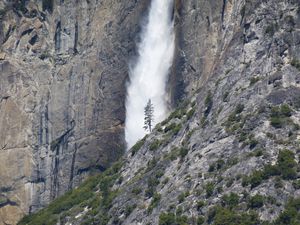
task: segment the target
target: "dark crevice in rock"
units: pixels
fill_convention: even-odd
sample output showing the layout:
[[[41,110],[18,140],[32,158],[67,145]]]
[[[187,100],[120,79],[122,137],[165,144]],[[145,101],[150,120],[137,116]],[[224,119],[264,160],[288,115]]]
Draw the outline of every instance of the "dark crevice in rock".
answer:
[[[17,40],[15,46],[15,50],[17,48],[20,42],[20,40]]]
[[[46,14],[42,12],[40,12],[40,16],[42,21],[45,21],[46,19]]]
[[[198,72],[197,71],[192,65],[189,65],[191,70],[194,72]]]
[[[51,185],[50,194],[50,198],[53,199],[58,196],[59,190],[58,174],[59,170],[59,148],[58,148],[54,157],[54,163],[52,170],[52,174]]]
[[[73,121],[71,122],[72,128],[68,129],[65,133],[51,143],[51,150],[56,153],[53,157],[52,162],[52,167],[51,169],[52,173],[51,182],[50,195],[51,199],[53,199],[57,197],[59,193],[59,189],[60,183],[58,177],[60,168],[60,155],[64,153],[62,151],[63,149],[68,150],[68,141],[69,137],[73,135],[72,131],[73,131],[75,124]]]
[[[54,35],[55,49],[57,51],[59,51],[61,47],[61,21],[59,21],[56,26],[55,37]]]
[[[75,142],[75,150],[72,157],[71,170],[70,178],[69,182],[69,186],[68,188],[70,191],[73,187],[73,185],[74,171],[76,159],[77,149],[77,145]]]
[[[240,12],[241,16],[241,20],[240,24],[242,27],[243,22],[244,23],[246,11],[246,2],[245,4],[242,8]]]
[[[37,42],[38,42],[39,38],[38,35],[35,34],[29,41],[30,44],[33,45]]]
[[[103,172],[107,169],[106,168],[100,165],[95,165],[97,166],[91,166],[86,168],[82,168],[77,171],[77,175],[79,175],[83,173],[86,173],[92,171],[96,171]]]
[[[73,51],[74,49],[74,54],[77,54],[78,52],[77,48],[78,42],[78,21],[76,21],[75,26],[75,33],[74,42],[74,46]]]
[[[0,203],[0,208],[10,205],[11,206],[17,206],[19,205],[15,202],[8,199],[4,202],[2,203]]]
[[[9,96],[4,96],[0,98],[0,103],[5,100],[5,101],[9,99],[11,97]]]
[[[11,33],[13,30],[11,25],[10,24],[8,30],[4,36],[4,38],[2,42],[3,45],[9,38],[11,34]]]
[[[23,36],[27,34],[30,34],[33,30],[33,28],[29,28],[31,29],[28,29],[22,32],[20,36],[22,37]]]
[[[222,15],[221,20],[223,25],[224,20],[225,12],[227,1],[228,0],[223,0],[222,11]]]
[[[45,119],[45,130],[46,136],[45,134],[46,139],[45,142],[48,146],[49,142],[49,126],[48,128],[49,124],[49,113],[48,106],[46,106],[45,109],[44,117]]]
[[[209,16],[206,17],[207,21],[207,30],[209,31],[210,26],[211,24]]]

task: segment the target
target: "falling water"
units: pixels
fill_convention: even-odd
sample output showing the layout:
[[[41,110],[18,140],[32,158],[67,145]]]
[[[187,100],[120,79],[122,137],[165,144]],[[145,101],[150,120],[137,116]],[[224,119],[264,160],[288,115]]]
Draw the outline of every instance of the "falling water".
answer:
[[[152,0],[147,22],[142,31],[141,38],[138,48],[139,57],[130,72],[130,82],[127,88],[126,115],[125,135],[128,147],[129,148],[133,146],[137,140],[141,139],[147,132],[143,129],[144,121],[144,108],[150,98],[154,107],[154,125],[165,119],[167,113],[166,94],[166,84],[170,67],[172,63],[174,51],[174,39],[172,15],[173,7],[173,0]]]

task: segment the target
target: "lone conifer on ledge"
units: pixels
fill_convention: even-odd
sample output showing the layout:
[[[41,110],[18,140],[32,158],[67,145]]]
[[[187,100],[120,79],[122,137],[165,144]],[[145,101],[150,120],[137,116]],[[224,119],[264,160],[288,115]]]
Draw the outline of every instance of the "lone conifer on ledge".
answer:
[[[142,127],[146,130],[149,130],[151,133],[152,129],[152,124],[154,120],[153,116],[154,118],[153,112],[154,114],[154,109],[153,105],[151,101],[151,99],[149,99],[147,104],[144,109],[144,116],[145,114],[144,121],[144,127]]]

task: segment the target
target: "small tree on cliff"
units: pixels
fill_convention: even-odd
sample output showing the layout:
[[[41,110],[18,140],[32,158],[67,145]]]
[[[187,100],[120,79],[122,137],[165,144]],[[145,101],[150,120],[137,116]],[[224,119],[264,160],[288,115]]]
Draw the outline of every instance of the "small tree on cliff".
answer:
[[[153,112],[154,114],[154,108],[152,103],[150,99],[149,99],[147,104],[144,109],[144,116],[145,114],[144,121],[144,127],[142,127],[146,130],[149,130],[151,133],[152,129],[152,124],[154,120],[153,116],[154,118]]]

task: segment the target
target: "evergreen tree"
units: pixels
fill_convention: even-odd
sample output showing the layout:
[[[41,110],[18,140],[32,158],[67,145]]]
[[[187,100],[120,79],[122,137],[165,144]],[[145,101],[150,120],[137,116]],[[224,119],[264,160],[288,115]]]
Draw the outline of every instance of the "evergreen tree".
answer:
[[[154,118],[153,112],[154,114],[154,108],[152,103],[150,99],[149,99],[147,104],[144,109],[144,116],[145,114],[144,121],[144,127],[142,127],[146,130],[149,130],[151,133],[152,129],[152,124],[154,119],[153,116]]]

